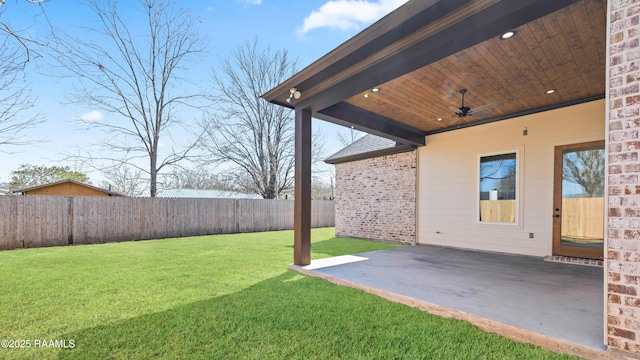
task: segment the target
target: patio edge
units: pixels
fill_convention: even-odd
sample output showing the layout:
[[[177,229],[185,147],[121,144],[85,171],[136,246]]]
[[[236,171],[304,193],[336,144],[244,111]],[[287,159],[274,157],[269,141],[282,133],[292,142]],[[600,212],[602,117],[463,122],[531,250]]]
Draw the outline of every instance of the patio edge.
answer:
[[[380,297],[390,301],[402,304],[442,317],[468,321],[473,325],[484,331],[497,334],[506,338],[523,343],[528,343],[539,346],[556,353],[565,353],[587,359],[620,359],[620,354],[609,351],[599,351],[591,348],[576,344],[498,322],[460,311],[437,305],[413,298],[395,293],[375,288],[370,286],[305,269],[296,265],[289,265],[287,269],[295,271],[307,276],[319,278],[335,284],[360,290]]]

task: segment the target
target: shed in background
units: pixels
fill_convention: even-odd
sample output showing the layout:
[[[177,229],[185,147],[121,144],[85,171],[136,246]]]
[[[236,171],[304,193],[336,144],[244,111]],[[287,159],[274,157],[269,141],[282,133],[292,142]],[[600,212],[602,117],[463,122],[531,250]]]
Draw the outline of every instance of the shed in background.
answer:
[[[24,195],[37,195],[60,196],[123,196],[123,195],[113,191],[97,187],[69,179],[22,189],[14,190],[13,193],[18,193]]]

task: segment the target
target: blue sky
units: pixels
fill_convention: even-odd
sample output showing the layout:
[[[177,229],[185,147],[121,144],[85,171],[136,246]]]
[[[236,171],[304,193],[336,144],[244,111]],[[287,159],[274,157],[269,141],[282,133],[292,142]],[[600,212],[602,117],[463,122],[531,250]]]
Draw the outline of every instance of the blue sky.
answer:
[[[261,45],[269,45],[274,49],[286,48],[290,56],[299,58],[299,68],[305,67],[405,2],[404,0],[233,0],[186,0],[176,2],[200,18],[199,31],[209,39],[211,50],[193,70],[203,74],[199,77],[208,81],[212,69],[235,48],[247,41],[251,41],[257,36]],[[33,113],[41,112],[46,122],[38,127],[29,131],[28,138],[40,140],[37,145],[6,148],[0,154],[0,182],[9,181],[10,173],[23,163],[38,165],[76,165],[68,162],[60,162],[66,155],[84,149],[103,136],[98,130],[84,131],[79,127],[77,119],[106,116],[98,111],[79,104],[68,104],[65,95],[69,93],[73,81],[46,76],[56,71],[48,65],[47,59],[39,59],[28,67],[28,78],[32,90],[37,99]],[[26,35],[42,38],[45,33],[46,18],[38,14],[37,5],[30,4],[25,0],[7,0],[0,12],[0,20]],[[74,35],[83,34],[82,27],[91,25],[91,14],[75,1],[50,0],[42,5],[51,23]],[[343,147],[336,139],[337,131],[346,132],[345,128],[315,120],[315,124],[324,135],[328,156]],[[91,178],[99,178],[98,174],[90,173]]]

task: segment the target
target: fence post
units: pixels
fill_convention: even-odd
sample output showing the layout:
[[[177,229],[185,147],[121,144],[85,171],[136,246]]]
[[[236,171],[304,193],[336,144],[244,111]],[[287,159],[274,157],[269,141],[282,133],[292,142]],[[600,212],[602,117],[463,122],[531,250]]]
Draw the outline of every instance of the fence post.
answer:
[[[234,233],[239,233],[240,231],[240,216],[239,201],[238,199],[234,199],[235,217],[235,222],[234,227],[235,225]]]
[[[139,219],[140,223],[140,234],[138,238],[138,240],[146,239],[145,238],[145,198],[141,197],[137,199],[139,199],[140,207],[140,215]]]
[[[68,245],[73,245],[74,241],[74,237],[73,239],[74,233],[74,197],[72,196],[68,196]]]

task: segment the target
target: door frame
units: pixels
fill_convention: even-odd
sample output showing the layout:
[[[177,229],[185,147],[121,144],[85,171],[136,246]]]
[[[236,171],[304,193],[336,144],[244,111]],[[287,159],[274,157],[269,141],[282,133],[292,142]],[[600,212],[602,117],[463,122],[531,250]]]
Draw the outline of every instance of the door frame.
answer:
[[[603,259],[604,253],[604,245],[602,250],[585,248],[562,246],[561,241],[562,209],[562,182],[563,160],[563,155],[566,150],[585,150],[605,148],[605,140],[594,141],[556,146],[554,152],[554,170],[553,177],[554,181],[553,200],[553,239],[552,254],[556,255],[585,258],[598,259]],[[605,221],[603,212],[601,221]]]

